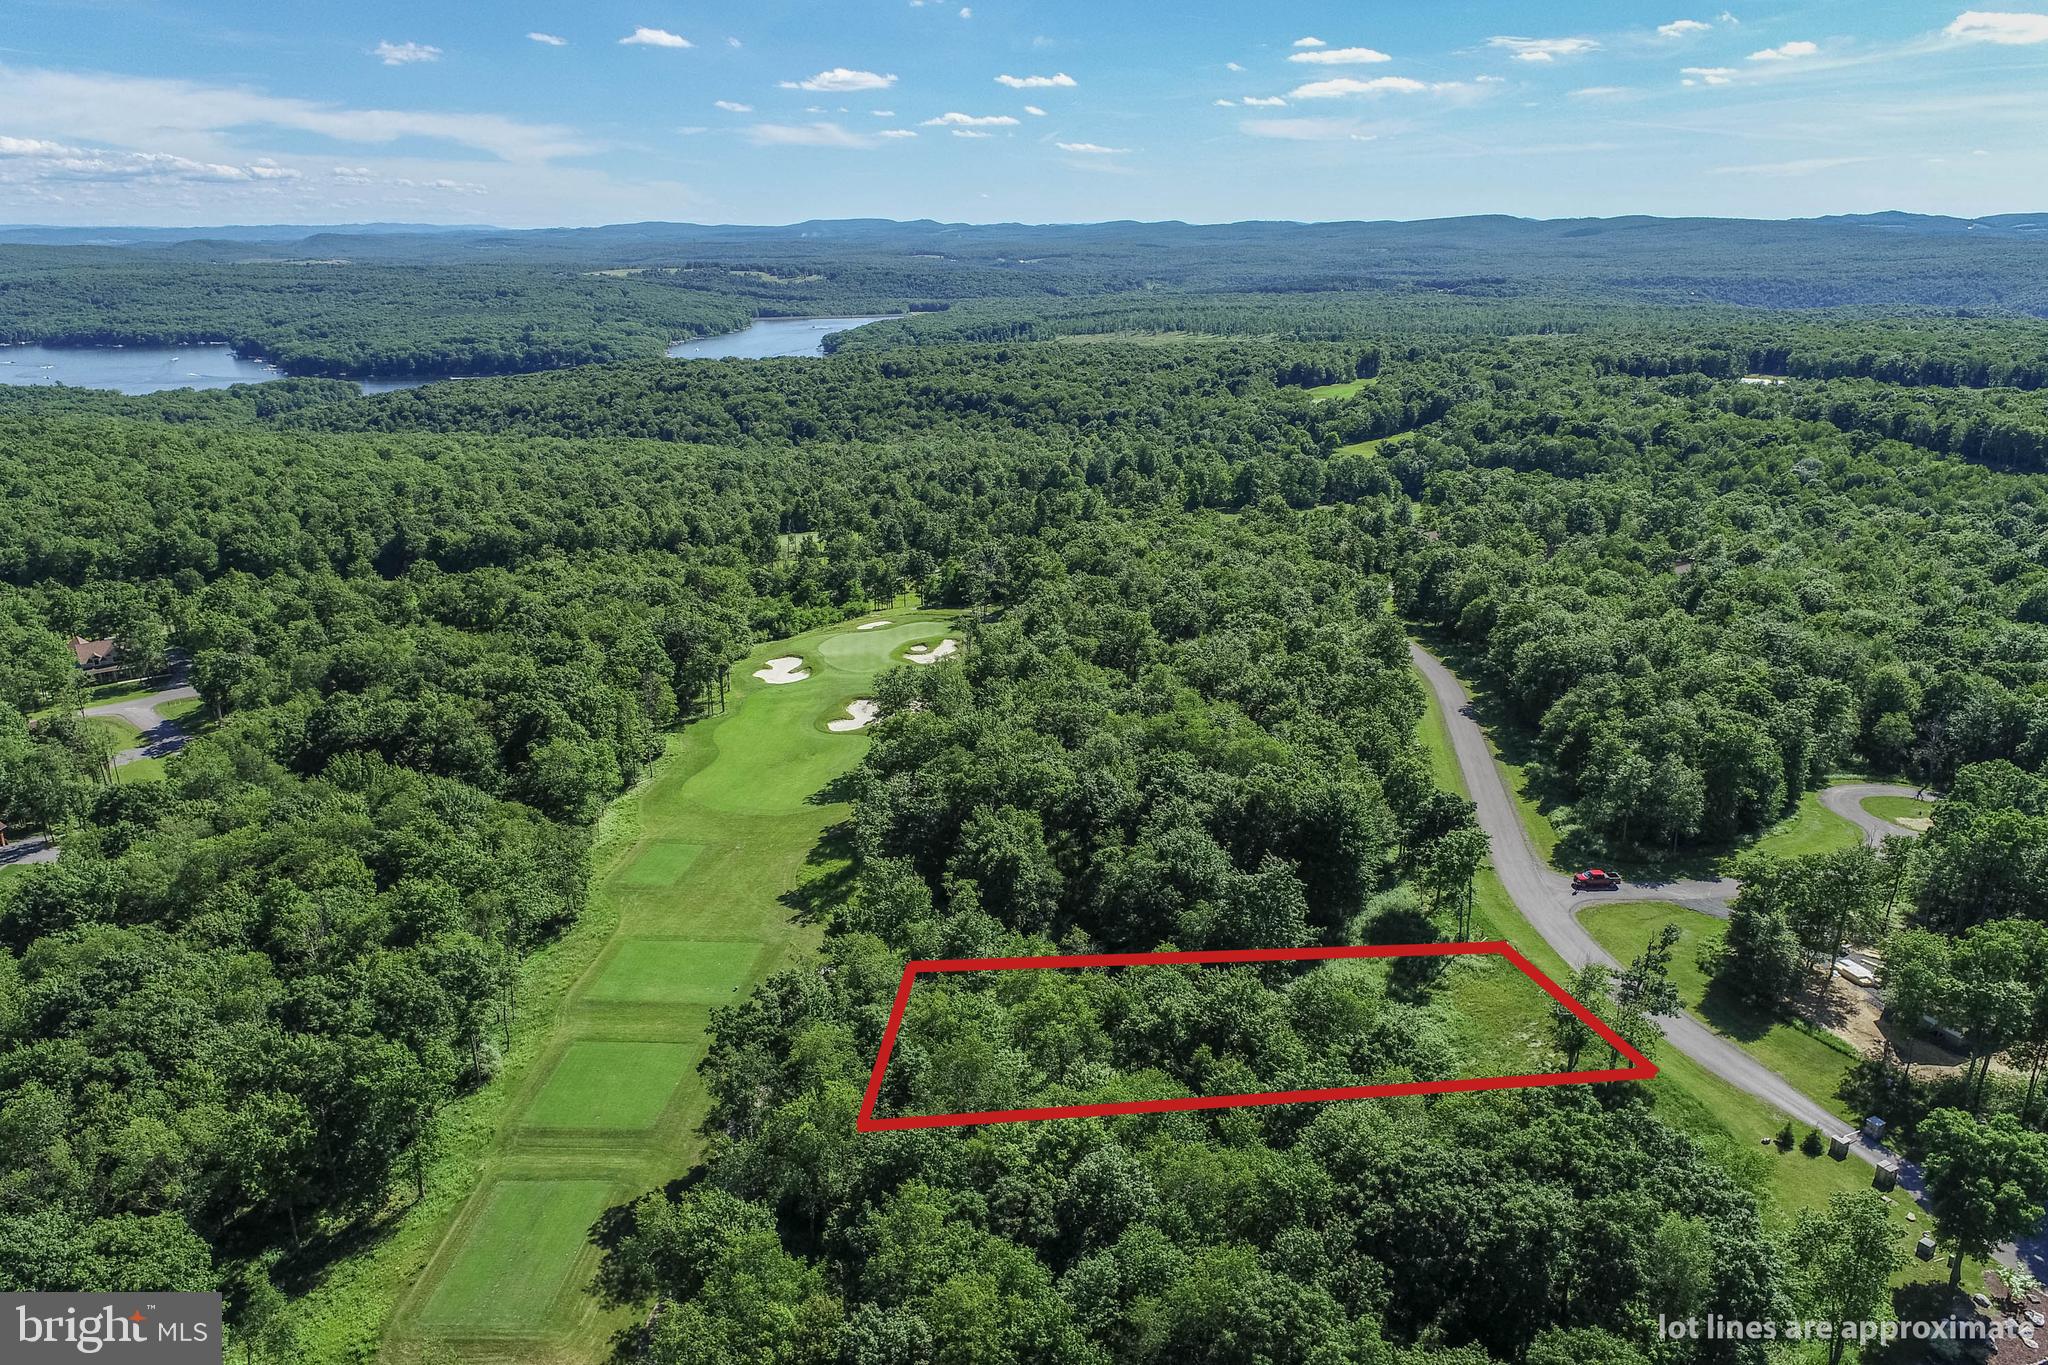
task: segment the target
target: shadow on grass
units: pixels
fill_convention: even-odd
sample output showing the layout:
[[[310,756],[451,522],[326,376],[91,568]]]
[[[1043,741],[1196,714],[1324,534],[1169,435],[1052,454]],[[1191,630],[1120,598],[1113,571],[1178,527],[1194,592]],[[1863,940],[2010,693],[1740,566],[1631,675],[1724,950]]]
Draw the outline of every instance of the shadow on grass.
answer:
[[[849,819],[828,828],[806,855],[805,872],[796,886],[779,897],[781,903],[792,910],[801,923],[825,923],[833,910],[850,896],[856,873],[853,824]]]
[[[851,803],[859,793],[862,780],[861,769],[855,768],[837,776],[806,798],[807,805],[826,805]]]
[[[1700,1018],[1717,1032],[1743,1043],[1756,1043],[1780,1025],[1797,1023],[1793,1016],[1755,1005],[1742,999],[1720,984],[1712,983],[1695,1006]]]
[[[283,1251],[269,1273],[281,1291],[296,1298],[318,1286],[332,1267],[352,1258],[366,1255],[394,1235],[414,1206],[409,1197],[393,1203],[373,1215],[366,1215],[309,1233],[299,1245],[292,1245],[288,1223],[282,1219],[267,1220],[249,1243],[250,1247],[283,1246]],[[222,1241],[232,1246],[238,1240],[232,1227]],[[312,1220],[313,1214],[301,1213],[302,1226]]]

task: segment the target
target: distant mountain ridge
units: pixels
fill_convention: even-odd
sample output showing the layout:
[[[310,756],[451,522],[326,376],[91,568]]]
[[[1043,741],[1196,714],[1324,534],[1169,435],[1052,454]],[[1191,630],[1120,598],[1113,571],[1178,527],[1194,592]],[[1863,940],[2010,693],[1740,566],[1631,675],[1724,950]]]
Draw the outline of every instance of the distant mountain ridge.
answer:
[[[1479,235],[1552,239],[1631,230],[1715,230],[1773,236],[1808,229],[1854,229],[1927,235],[2048,233],[2048,212],[2002,214],[1965,218],[1891,211],[1797,219],[1631,216],[1543,219],[1493,214],[1410,220],[1244,220],[1207,225],[1174,220],[1031,224],[1016,222],[973,223],[869,218],[808,220],[782,225],[712,224],[658,220],[585,227],[507,228],[474,225],[377,222],[354,224],[89,227],[0,224],[0,245],[165,247],[225,243],[312,247],[337,239],[431,237],[443,244],[465,238],[479,246],[557,247],[572,244],[658,244],[710,246],[822,244],[907,245],[922,241],[1112,241],[1183,236],[1204,242],[1282,235],[1322,239],[1357,237],[1412,241]]]

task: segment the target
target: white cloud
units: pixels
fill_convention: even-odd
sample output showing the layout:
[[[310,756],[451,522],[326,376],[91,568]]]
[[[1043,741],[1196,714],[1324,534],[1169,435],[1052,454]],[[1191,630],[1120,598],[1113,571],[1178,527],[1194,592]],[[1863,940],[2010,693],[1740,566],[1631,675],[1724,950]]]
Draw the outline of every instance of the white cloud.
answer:
[[[1419,93],[1431,89],[1426,83],[1406,77],[1388,76],[1364,80],[1349,77],[1337,78],[1305,84],[1289,92],[1293,98],[1304,99],[1330,98],[1354,95],[1374,95],[1390,93]]]
[[[1772,61],[1792,59],[1814,55],[1819,51],[1817,44],[1809,41],[1791,41],[1775,47],[1763,49],[1749,54],[1749,61]]]
[[[69,145],[53,141],[0,135],[0,167],[12,172],[8,178],[50,181],[89,181],[112,182],[159,181],[229,184],[298,180],[302,173],[265,158],[242,164],[204,162],[169,153],[129,151]]]
[[[1239,63],[1233,61],[1225,63],[1226,69],[1233,72],[1242,72],[1245,68]]]
[[[394,186],[410,189],[426,189],[458,194],[477,195],[488,193],[487,187],[479,183],[445,178],[427,180],[399,177],[390,181]]]
[[[1023,107],[1026,113],[1035,117],[1043,117],[1047,116],[1047,111],[1040,107],[1028,104]]]
[[[974,116],[958,112],[949,112],[922,122],[924,126],[983,127],[992,126],[1014,126],[1020,122],[1017,118],[1007,115]]]
[[[1607,85],[1578,88],[1567,93],[1570,98],[1596,99],[1621,97],[1634,92],[1628,87]]]
[[[1013,89],[1024,89],[1066,87],[1074,87],[1079,83],[1073,78],[1063,72],[1051,76],[1035,75],[1020,77],[1007,74],[997,75],[995,81]]]
[[[754,107],[750,104],[722,99],[713,102],[715,107],[728,112],[739,113],[748,113],[753,112]]]
[[[1667,38],[1677,38],[1709,30],[1712,26],[1700,21],[1689,19],[1681,19],[1657,26],[1657,34]]]
[[[913,129],[885,129],[876,134],[876,136],[889,139],[915,138],[919,136]]]
[[[1289,141],[1369,141],[1373,139],[1365,124],[1356,119],[1336,118],[1282,118],[1278,119],[1247,119],[1239,127],[1250,136]]]
[[[1126,155],[1131,149],[1112,147],[1086,142],[1058,142],[1054,144],[1060,149],[1071,153],[1089,155]]]
[[[993,137],[992,133],[966,128],[953,128],[952,135],[959,138],[974,139],[985,139]]]
[[[549,33],[534,31],[527,33],[526,37],[533,42],[555,47],[568,46],[566,39]]]
[[[1329,48],[1293,53],[1288,58],[1289,62],[1332,65],[1380,63],[1390,61],[1391,57],[1386,53],[1366,47],[1348,47],[1344,48]]]
[[[2024,45],[2048,42],[2048,13],[1968,11],[1961,14],[1944,29],[1945,35],[1959,40],[1989,42],[2002,45]]]
[[[872,116],[882,118],[894,118],[896,115],[894,110],[873,109],[869,111]]]
[[[743,46],[742,41],[736,37],[729,36],[726,41],[730,48],[737,49]]]
[[[837,67],[819,73],[805,80],[780,82],[781,88],[833,92],[847,92],[867,90],[886,89],[894,85],[899,77],[893,74],[884,75],[862,70]]]
[[[1288,101],[1281,96],[1263,97],[1245,96],[1242,100],[1243,105],[1251,107],[1284,107]]]
[[[267,94],[244,87],[210,85],[181,80],[0,66],[0,88],[9,91],[10,115],[18,124],[28,118],[72,136],[128,146],[176,141],[189,156],[197,144],[229,145],[229,135],[270,126],[360,144],[385,144],[409,137],[442,139],[513,162],[537,162],[596,151],[598,146],[561,125],[525,123],[499,115],[358,108]]]
[[[1731,83],[1736,74],[1735,69],[1726,67],[1687,67],[1681,69],[1681,74],[1686,78],[1682,83],[1688,86],[1698,84],[1712,86],[1721,86]]]
[[[666,30],[642,26],[636,28],[631,34],[617,41],[622,45],[641,45],[668,48],[689,48],[694,45],[682,36]]]
[[[1305,36],[1294,41],[1292,46],[1296,48],[1319,48],[1327,46],[1324,40],[1313,36]]]
[[[820,121],[807,124],[756,124],[747,130],[748,137],[758,145],[797,146],[862,150],[868,150],[880,145],[879,136],[852,132],[833,122]]]
[[[1575,56],[1599,49],[1600,44],[1591,38],[1579,37],[1545,39],[1495,35],[1487,40],[1487,46],[1509,52],[1516,61],[1548,63],[1559,57]]]
[[[1236,102],[1230,99],[1218,98],[1212,101],[1214,107],[1236,107]]]
[[[373,184],[374,178],[370,167],[364,166],[352,167],[339,166],[331,168],[331,176],[339,183],[358,185]]]
[[[429,63],[438,61],[443,54],[441,49],[435,46],[409,42],[398,44],[385,40],[378,43],[370,52],[388,66],[398,66],[416,63]]]

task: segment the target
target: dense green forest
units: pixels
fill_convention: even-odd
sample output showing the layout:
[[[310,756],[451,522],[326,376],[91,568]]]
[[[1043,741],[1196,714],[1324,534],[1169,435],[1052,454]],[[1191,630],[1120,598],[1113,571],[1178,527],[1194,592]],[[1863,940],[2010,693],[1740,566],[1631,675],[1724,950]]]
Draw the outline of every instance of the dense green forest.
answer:
[[[1177,331],[1309,340],[1372,338],[1392,327],[1407,335],[1584,330],[1681,304],[1691,316],[1662,324],[1667,354],[1699,343],[1698,326],[1739,323],[1742,308],[1915,310],[2035,318],[2048,315],[2039,235],[2027,219],[1975,221],[1881,215],[1782,223],[1702,219],[1522,220],[1495,216],[1412,223],[1099,224],[1046,227],[862,221],[752,228],[653,223],[578,230],[238,231],[219,238],[146,230],[126,234],[27,229],[0,230],[0,341],[74,345],[227,343],[296,375],[375,376],[505,373],[652,356],[678,338],[739,327],[749,317],[938,311],[845,343],[871,346],[1035,339],[1058,335]],[[1830,336],[1789,343],[1782,323],[1706,344],[1723,350],[1690,362],[1718,374],[1745,348],[1751,371],[2039,387],[2045,374],[2039,337],[1970,326],[1948,328],[1938,355],[1900,370],[1882,324],[1850,343],[1877,353],[1833,354]]]
[[[1655,1340],[1658,1314],[1777,1318],[1816,1302],[1809,1262],[1858,1212],[1786,1220],[1752,1178],[1633,1086],[862,1136],[850,1122],[902,963],[913,957],[1444,937],[1478,863],[1470,805],[1432,782],[1403,636],[1421,626],[1455,639],[1528,736],[1561,820],[1610,849],[1654,853],[1733,844],[1773,824],[1839,770],[1902,774],[1952,789],[1921,849],[1890,879],[1848,860],[1744,888],[1722,974],[1767,999],[1819,889],[1855,885],[1866,939],[1898,929],[1920,1003],[1950,1015],[2037,920],[2048,851],[2048,592],[2040,325],[2025,319],[1655,311],[1602,299],[1443,305],[1351,292],[1303,306],[1246,296],[961,307],[882,328],[825,359],[685,364],[639,359],[369,397],[321,379],[153,397],[0,389],[0,820],[61,838],[60,862],[0,872],[0,1284],[225,1288],[242,1323],[272,1282],[301,1289],[420,1191],[442,1116],[496,1072],[523,963],[584,911],[593,829],[751,648],[914,593],[964,614],[965,662],[886,675],[873,747],[853,782],[852,883],[828,905],[824,955],[716,1014],[705,1166],[608,1218],[597,1294],[641,1323],[621,1345],[665,1362],[1154,1361],[1370,1363],[1761,1361],[1752,1346]],[[1455,1011],[1428,976],[1161,972],[959,989],[922,1005],[885,1100],[898,1110],[1445,1074]],[[108,784],[75,709],[69,634],[152,642],[185,658],[209,727],[151,783]],[[561,277],[489,315],[509,339],[536,298],[557,299],[629,356],[690,316],[715,326],[771,301],[673,276]],[[1877,1066],[1915,1140],[1968,1173],[1959,1110],[2042,1122],[2023,1068],[1931,1086]],[[1611,1014],[1647,1043],[1669,988],[1652,953],[1604,986]],[[1974,1026],[1984,1074],[2043,1035],[2016,1004]],[[443,275],[452,328],[499,267],[477,259]],[[77,301],[33,303],[48,274],[9,304],[55,325]]]
[[[757,311],[739,299],[628,277],[592,277],[505,267],[362,266],[339,260],[208,265],[138,261],[127,253],[17,248],[0,253],[0,342],[83,346],[227,343],[244,356],[269,360],[291,375],[392,376],[523,371],[656,355],[676,339],[739,328]]]

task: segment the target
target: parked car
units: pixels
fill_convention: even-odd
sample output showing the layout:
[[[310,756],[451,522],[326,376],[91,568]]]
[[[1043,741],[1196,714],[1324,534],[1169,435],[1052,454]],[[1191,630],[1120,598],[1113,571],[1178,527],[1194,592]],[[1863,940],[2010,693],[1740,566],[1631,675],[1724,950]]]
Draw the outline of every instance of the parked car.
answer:
[[[1619,876],[1598,868],[1591,868],[1573,875],[1572,886],[1574,891],[1612,890],[1620,888],[1622,882]]]

